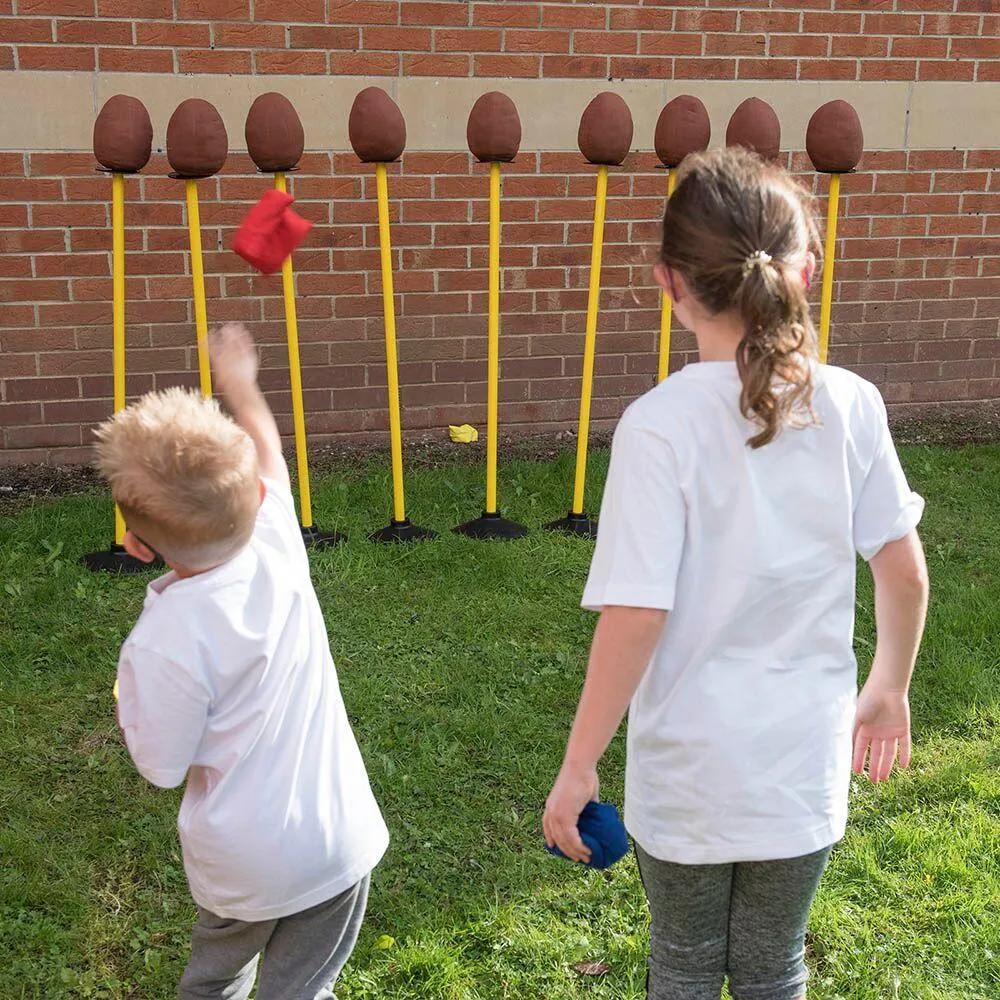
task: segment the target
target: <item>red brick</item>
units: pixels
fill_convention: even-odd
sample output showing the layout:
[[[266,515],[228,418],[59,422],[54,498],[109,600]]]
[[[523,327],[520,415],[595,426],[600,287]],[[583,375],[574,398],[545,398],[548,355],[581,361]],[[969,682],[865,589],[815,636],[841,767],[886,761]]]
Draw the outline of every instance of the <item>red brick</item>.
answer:
[[[816,35],[772,35],[769,44],[769,54],[774,57],[796,57],[800,56],[813,57],[824,57],[830,54],[830,42],[828,37]]]
[[[867,60],[860,63],[860,79],[864,81],[911,81],[916,79],[917,67],[917,62],[912,60]]]
[[[57,15],[61,17],[84,16],[94,16],[95,6],[94,0],[18,0],[18,15]]]
[[[670,58],[612,57],[611,62],[610,76],[617,79],[669,79],[673,77],[674,60]]]
[[[399,24],[399,4],[394,0],[329,0],[329,10],[327,20],[332,24],[366,25],[375,24]]]
[[[921,36],[912,38],[902,37],[893,38],[891,45],[891,53],[892,57],[916,58],[920,59],[929,58],[945,58],[948,54],[948,39]]]
[[[737,28],[738,15],[736,11],[713,10],[693,10],[689,11],[679,10],[675,12],[674,30],[681,31],[708,32],[735,32]]]
[[[7,427],[4,432],[6,446],[11,449],[78,445],[82,444],[82,428],[77,425],[43,425],[16,427]]]
[[[805,60],[800,65],[800,79],[827,80],[853,80],[857,78],[858,68],[857,64],[854,60],[846,59],[839,60],[832,59],[828,60]]]
[[[367,27],[362,30],[362,48],[367,49],[397,51],[412,51],[424,53],[429,52],[431,45],[431,31],[427,29],[410,27]]]
[[[151,22],[140,21],[135,24],[137,45],[177,47],[208,47],[211,42],[211,33],[209,25],[197,23]],[[220,33],[230,27],[219,25],[216,30],[216,44],[219,44]]]
[[[511,55],[497,54],[495,55],[476,55],[474,63],[474,75],[478,77],[511,77],[534,78],[540,76],[541,58],[535,55]]]
[[[787,12],[742,10],[740,14],[739,27],[740,32],[757,32],[769,34],[782,33],[795,33],[800,31],[800,13],[791,11]]]
[[[921,31],[925,35],[942,35],[946,36],[961,35],[978,35],[980,31],[980,16],[973,15],[924,14]]]
[[[30,46],[18,45],[18,65],[21,70],[93,70],[95,66],[94,49],[66,46]]]
[[[928,61],[924,60],[919,63],[918,74],[918,80],[950,81],[954,82],[965,81],[972,81],[975,77],[975,64],[971,62],[960,62],[952,60],[944,61]]]
[[[136,9],[135,0],[97,0],[97,7],[98,15],[102,17],[118,17],[130,18],[134,17]],[[142,0],[142,11],[144,17],[153,18],[164,18],[171,19],[174,15],[173,0]]]
[[[542,9],[542,27],[561,27],[577,29],[603,29],[606,25],[606,11],[600,7],[579,5],[566,6],[544,5]],[[616,29],[622,27],[631,27],[631,25],[617,23],[616,18],[623,14],[628,15],[629,11],[611,10],[611,28]],[[658,15],[660,25],[665,21],[664,31],[670,27],[670,14],[664,13]]]
[[[276,21],[284,23],[323,23],[325,19],[325,0],[254,0],[253,16],[254,20],[271,21]]]
[[[270,24],[259,24],[224,23],[215,25],[214,34],[215,48],[248,48],[252,49],[285,48],[285,26]],[[297,33],[323,29],[302,28],[297,26],[290,29],[291,37],[295,38]],[[199,29],[206,26],[194,24],[191,28]],[[353,36],[356,41],[357,35],[354,31]]]
[[[861,35],[857,36],[836,36],[832,38],[830,54],[834,57],[847,57],[852,56],[870,59],[877,58],[884,58],[888,56],[890,40],[884,36],[872,36]]]
[[[131,22],[102,19],[98,20],[91,19],[82,21],[66,20],[56,21],[56,38],[59,43],[68,43],[102,45],[127,45],[132,43],[133,32]]]
[[[401,56],[395,53],[378,53],[356,52],[350,53],[330,52],[330,72],[334,74],[358,76],[394,76],[398,75]]]
[[[740,34],[726,35],[712,34],[705,37],[705,56],[714,56],[742,55],[755,56],[761,56],[765,53],[766,35]]]
[[[469,57],[462,55],[428,54],[403,54],[403,75],[426,76],[447,76],[464,77],[469,75]]]
[[[42,19],[12,18],[0,20],[0,42],[53,42],[53,28],[54,22]]]
[[[172,73],[174,65],[173,51],[165,49],[128,47],[130,48],[99,48],[99,70],[106,72],[147,72]]]
[[[578,31],[573,34],[572,44],[574,53],[620,55],[633,54],[637,53],[638,37],[635,33],[627,32],[598,32]]]
[[[257,72],[268,74],[305,75],[312,74],[325,74],[327,70],[327,56],[325,52],[303,51],[268,51],[256,53],[254,57]]]
[[[543,76],[547,78],[593,78],[602,79],[608,76],[608,61],[607,57],[587,56],[544,56],[542,67]]]
[[[176,15],[178,20],[211,20],[215,21],[240,20],[250,20],[250,0],[176,0]]]
[[[739,59],[738,74],[738,79],[795,79],[797,74],[797,62],[792,59],[745,59]]]
[[[504,0],[504,3],[486,2],[479,2],[472,4],[472,24],[479,25],[510,27],[537,27],[540,23],[540,4],[522,4]]]
[[[833,13],[804,11],[802,32],[808,33],[853,35],[861,33],[862,23],[862,14],[839,12]]]
[[[54,400],[78,398],[80,394],[80,388],[77,378],[49,378],[23,378],[8,380],[6,386],[7,400],[11,402]]]
[[[67,174],[85,174],[92,178],[95,164],[91,153],[31,153],[30,158],[30,176],[41,176],[60,177]],[[110,192],[110,179],[106,179],[106,191]]]
[[[640,37],[639,51],[645,55],[701,55],[703,50],[702,45],[702,34],[686,33],[668,32],[670,33],[643,33]]]
[[[10,379],[30,377],[38,375],[38,367],[37,354],[13,354],[5,353],[0,355],[0,378],[6,378]]]
[[[677,79],[713,79],[731,80],[736,78],[736,59],[708,58],[677,58],[675,62],[674,72]]]
[[[245,74],[251,72],[251,55],[250,51],[234,50],[183,50],[177,54],[179,73],[190,73]]]
[[[412,2],[412,0],[405,0],[400,5],[400,22],[405,25],[410,24],[426,25],[432,27],[469,25],[469,3],[423,2]]]
[[[926,169],[955,171],[964,169],[964,153],[959,150],[915,150],[908,153],[907,169]]]
[[[921,31],[921,18],[919,14],[879,13],[866,13],[864,17],[863,30],[865,34],[884,34],[893,36],[908,35],[919,35]],[[892,7],[891,1],[887,6]]]
[[[502,31],[493,29],[441,29],[434,30],[434,47],[436,51],[447,52],[500,52],[502,45]]]
[[[978,37],[976,38],[955,38],[951,40],[950,55],[954,58],[981,59],[1000,59],[1000,37]]]

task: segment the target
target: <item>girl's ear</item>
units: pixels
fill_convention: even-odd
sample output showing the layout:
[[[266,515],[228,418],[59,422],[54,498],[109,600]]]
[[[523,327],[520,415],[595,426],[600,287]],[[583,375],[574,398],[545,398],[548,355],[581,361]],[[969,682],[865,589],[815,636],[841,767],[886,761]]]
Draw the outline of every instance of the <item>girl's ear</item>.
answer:
[[[138,560],[144,563],[152,563],[156,558],[156,554],[146,544],[139,540],[132,531],[126,531],[122,544],[127,553]]]
[[[663,262],[659,261],[654,266],[654,275],[657,282],[667,295],[676,303],[681,299],[684,293],[683,281],[678,273],[667,267]]]
[[[807,290],[811,289],[816,267],[816,259],[815,255],[812,251],[808,251],[806,257],[806,263],[802,272],[802,278],[804,286]]]

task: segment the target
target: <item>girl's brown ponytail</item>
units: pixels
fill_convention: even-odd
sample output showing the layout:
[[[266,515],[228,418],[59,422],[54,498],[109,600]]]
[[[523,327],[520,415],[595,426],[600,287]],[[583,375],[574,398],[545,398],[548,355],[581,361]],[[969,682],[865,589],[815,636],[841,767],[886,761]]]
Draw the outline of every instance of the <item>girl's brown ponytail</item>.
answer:
[[[812,359],[815,355],[815,335],[800,271],[807,249],[818,250],[818,239],[802,194],[786,173],[742,149],[726,149],[689,158],[681,169],[678,186],[666,209],[661,257],[664,264],[682,274],[697,300],[713,314],[732,310],[741,318],[745,333],[737,351],[737,364],[742,383],[740,410],[761,428],[748,442],[754,449],[770,443],[785,426],[802,426],[812,422]]]

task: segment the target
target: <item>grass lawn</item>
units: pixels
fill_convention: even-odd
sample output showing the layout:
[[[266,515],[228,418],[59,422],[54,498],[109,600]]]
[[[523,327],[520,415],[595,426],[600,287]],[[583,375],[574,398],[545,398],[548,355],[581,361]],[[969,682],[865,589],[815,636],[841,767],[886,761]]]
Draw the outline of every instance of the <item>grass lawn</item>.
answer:
[[[366,929],[337,994],[343,1000],[641,998],[646,946],[646,911],[633,859],[604,874],[574,868],[542,851],[539,814],[562,750],[583,675],[593,617],[577,608],[591,545],[539,531],[512,545],[473,543],[446,530],[482,509],[481,470],[472,466],[415,471],[409,479],[413,519],[443,531],[438,542],[409,548],[378,547],[363,540],[387,516],[388,475],[383,464],[360,464],[315,483],[317,521],[349,531],[345,547],[311,557],[346,701],[392,833],[391,851],[376,874]],[[180,794],[156,791],[136,775],[114,727],[111,693],[117,650],[141,607],[144,579],[91,576],[76,563],[79,554],[107,543],[108,500],[96,495],[56,500],[0,520],[0,999],[71,997],[166,999],[174,996],[193,916],[173,827]],[[915,759],[912,772],[877,790],[856,782],[850,835],[837,849],[813,916],[813,1000],[984,1000],[1000,996],[1000,549],[996,536],[1000,447],[906,449],[904,457],[913,485],[929,500],[924,529],[934,589],[931,619],[914,689]],[[568,455],[556,463],[514,462],[501,467],[501,506],[534,528],[566,510],[572,465]],[[865,664],[874,645],[870,587],[863,573],[858,614],[858,654]],[[602,769],[604,794],[620,802],[624,743],[618,737]],[[583,976],[571,965],[592,958],[611,965],[605,976]],[[592,508],[596,507],[607,456],[592,457]]]

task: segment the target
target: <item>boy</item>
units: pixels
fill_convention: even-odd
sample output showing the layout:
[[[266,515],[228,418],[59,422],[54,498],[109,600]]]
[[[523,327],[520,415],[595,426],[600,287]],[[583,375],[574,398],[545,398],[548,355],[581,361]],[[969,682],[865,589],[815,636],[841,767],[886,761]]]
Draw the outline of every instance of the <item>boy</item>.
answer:
[[[263,950],[257,1000],[326,1000],[357,939],[366,905],[370,873],[386,851],[389,838],[343,705],[321,610],[312,585],[277,427],[257,383],[257,353],[245,328],[230,324],[213,333],[209,348],[216,379],[236,422],[212,403],[180,388],[149,394],[102,425],[97,432],[99,465],[129,526],[123,544],[131,555],[148,562],[160,555],[171,571],[150,584],[142,613],[121,651],[118,669],[119,721],[139,773],[161,788],[187,784],[178,820],[186,873],[198,910],[189,963],[180,982],[179,997],[247,1000]]]

